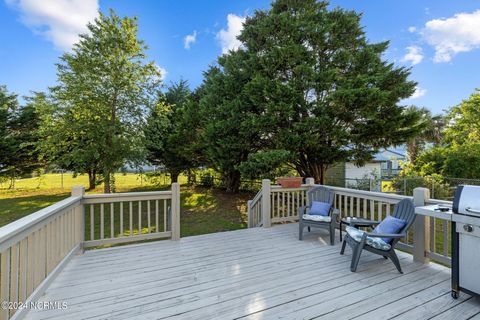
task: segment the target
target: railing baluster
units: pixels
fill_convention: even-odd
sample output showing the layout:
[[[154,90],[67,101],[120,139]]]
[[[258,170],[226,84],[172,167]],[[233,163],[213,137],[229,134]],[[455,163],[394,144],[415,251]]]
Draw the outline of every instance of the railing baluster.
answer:
[[[443,254],[444,256],[448,256],[448,247],[449,241],[448,234],[449,236],[448,227],[448,223],[446,220],[442,220],[443,224]]]
[[[95,239],[94,234],[94,204],[91,204],[90,207],[90,240],[94,240]]]
[[[104,203],[101,203],[100,208],[100,239],[104,239]]]
[[[168,201],[164,200],[164,231],[167,231],[167,202]]]
[[[160,232],[159,229],[159,201],[157,200],[155,200],[155,227],[156,225],[155,230],[156,232]]]
[[[124,234],[124,224],[123,207],[123,202],[120,202],[120,235],[123,236]]]
[[[436,229],[436,219],[433,217],[431,217],[430,220],[430,251],[433,252],[437,252],[436,247],[436,241],[435,243],[436,235],[435,237]]]
[[[379,201],[378,204],[378,221],[381,221],[383,218],[383,203]]]
[[[11,250],[11,257],[10,280],[10,302],[18,302],[18,289],[19,279],[18,275],[19,269],[19,243],[12,245]],[[13,313],[14,309],[13,309],[11,313],[12,315]]]
[[[110,206],[110,231],[111,238],[113,238],[115,237],[114,230],[114,203],[111,203]]]
[[[1,301],[6,301],[8,302],[10,298],[9,294],[10,280],[10,247],[1,253],[0,260],[0,273],[1,271],[0,279],[0,296]],[[0,308],[0,314],[2,319],[8,319],[9,315],[9,308]]]
[[[138,233],[139,235],[142,234],[142,202],[140,201],[138,201]]]
[[[376,219],[374,218],[375,210],[375,202],[376,201],[372,200],[370,202],[370,219],[372,220]]]
[[[147,200],[147,223],[148,229],[147,233],[150,233],[151,224],[150,209],[151,209],[150,206],[150,200]]]
[[[133,212],[132,201],[130,201],[129,204],[129,224],[130,236],[133,236]]]
[[[19,286],[19,290],[18,295],[20,303],[21,302],[25,302],[27,297],[26,292],[27,282],[28,278],[27,269],[28,262],[27,260],[28,256],[27,247],[27,239],[23,239],[20,243],[20,255]]]

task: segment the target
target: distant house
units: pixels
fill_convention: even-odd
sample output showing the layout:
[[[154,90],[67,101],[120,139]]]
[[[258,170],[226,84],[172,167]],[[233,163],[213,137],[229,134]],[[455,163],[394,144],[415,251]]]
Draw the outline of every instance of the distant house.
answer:
[[[394,149],[383,149],[374,156],[372,160],[366,163],[362,166],[358,166],[351,162],[339,163],[327,170],[326,177],[326,184],[347,187],[359,187],[362,189],[374,190],[380,188],[380,181],[385,180],[390,180],[397,175],[398,175],[401,170],[401,163],[406,160],[406,155],[404,150],[400,148]]]

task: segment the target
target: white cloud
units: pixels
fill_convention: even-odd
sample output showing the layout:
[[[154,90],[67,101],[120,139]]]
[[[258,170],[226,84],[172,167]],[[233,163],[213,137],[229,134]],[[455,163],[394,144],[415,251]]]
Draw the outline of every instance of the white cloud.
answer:
[[[99,7],[98,0],[5,0],[8,5],[21,12],[20,20],[35,33],[43,36],[54,44],[58,48],[62,50],[69,50],[78,39],[78,35],[87,31],[86,25],[98,16],[98,11]]]
[[[405,55],[402,59],[402,61],[411,63],[412,65],[416,65],[422,61],[424,56],[423,55],[422,48],[417,46],[410,46],[406,48],[407,53]]]
[[[237,38],[237,37],[241,32],[243,28],[243,24],[246,18],[244,17],[238,16],[234,14],[228,14],[227,19],[227,30],[223,29],[217,33],[217,38],[219,41],[222,48],[222,53],[226,53],[230,50],[236,50],[243,45]]]
[[[414,26],[410,26],[408,29],[409,32],[412,33],[416,32],[417,30],[418,29]]]
[[[422,88],[418,86],[415,89],[415,90],[413,94],[413,95],[409,98],[414,99],[424,96],[426,94],[427,90]]]
[[[421,33],[427,43],[435,48],[434,62],[449,62],[457,53],[471,51],[480,47],[480,9],[471,13],[459,13],[450,18],[442,19],[434,19],[427,22]]]
[[[197,31],[195,30],[194,29],[193,33],[186,36],[185,35],[184,42],[184,48],[188,50],[189,48],[190,50],[191,45],[195,43],[196,41]]]
[[[168,73],[166,69],[160,66],[156,65],[157,71],[160,72],[160,80],[163,81],[164,81]]]

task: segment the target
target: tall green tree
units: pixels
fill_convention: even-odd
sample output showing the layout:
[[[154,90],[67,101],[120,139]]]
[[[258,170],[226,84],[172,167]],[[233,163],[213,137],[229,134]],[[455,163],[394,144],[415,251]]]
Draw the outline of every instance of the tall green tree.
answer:
[[[294,157],[293,163],[300,175],[314,177],[317,182],[323,183],[326,169],[337,162],[352,161],[360,164],[372,158],[373,154],[380,148],[403,143],[416,134],[422,126],[418,114],[406,112],[405,108],[398,104],[400,100],[413,94],[416,83],[408,80],[409,70],[390,63],[382,58],[388,46],[388,42],[369,43],[360,22],[361,15],[355,12],[337,8],[330,10],[326,1],[304,0],[276,0],[268,11],[258,11],[246,20],[243,30],[239,38],[244,44],[244,50],[249,56],[249,65],[253,70],[252,80],[248,82],[254,106],[262,109],[262,120],[268,129],[263,135],[271,138],[275,149],[288,150]]]
[[[0,89],[0,176],[10,180],[10,185],[12,188],[16,179],[23,175],[29,174],[42,166],[39,157],[36,146],[38,139],[39,116],[31,103],[21,106],[19,104],[16,95],[7,91],[6,87],[2,86]]]
[[[143,128],[147,111],[157,97],[160,80],[159,68],[152,62],[146,62],[145,51],[147,47],[143,41],[138,38],[138,26],[135,18],[119,17],[111,9],[109,16],[100,13],[98,18],[88,25],[88,33],[81,35],[78,43],[74,45],[72,52],[63,54],[61,61],[57,66],[58,85],[52,89],[54,107],[60,108],[54,112],[61,119],[52,119],[62,126],[69,125],[71,131],[61,143],[64,144],[65,150],[75,157],[80,156],[80,160],[72,159],[70,163],[80,172],[98,167],[104,183],[104,192],[109,193],[114,189],[114,172],[127,163],[139,164],[144,158],[144,141]]]
[[[218,65],[210,68],[205,74],[205,80],[198,92],[200,96],[197,114],[199,115],[201,142],[204,154],[208,164],[221,174],[228,192],[238,192],[241,180],[241,174],[239,166],[248,159],[249,155],[263,149],[267,139],[262,136],[262,122],[261,118],[262,108],[253,101],[251,89],[249,84],[252,80],[248,57],[246,51],[241,50],[224,55],[218,59]]]
[[[152,111],[147,121],[147,126],[145,127],[146,147],[148,151],[147,159],[152,163],[158,165],[164,165],[170,174],[172,182],[177,182],[179,174],[195,166],[195,157],[189,150],[191,144],[194,143],[192,135],[188,131],[185,115],[188,101],[191,93],[187,81],[182,80],[177,83],[172,84],[161,98],[161,100]]]

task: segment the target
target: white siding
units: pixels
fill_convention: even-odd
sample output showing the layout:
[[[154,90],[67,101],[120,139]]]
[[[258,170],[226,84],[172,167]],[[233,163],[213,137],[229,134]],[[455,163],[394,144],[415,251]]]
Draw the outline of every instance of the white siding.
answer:
[[[379,176],[381,172],[381,163],[379,162],[370,162],[372,163],[367,163],[363,166],[359,167],[352,163],[346,163],[345,166],[345,178],[348,179],[360,179],[364,178],[365,175],[369,175],[374,172],[375,172],[377,176]]]

